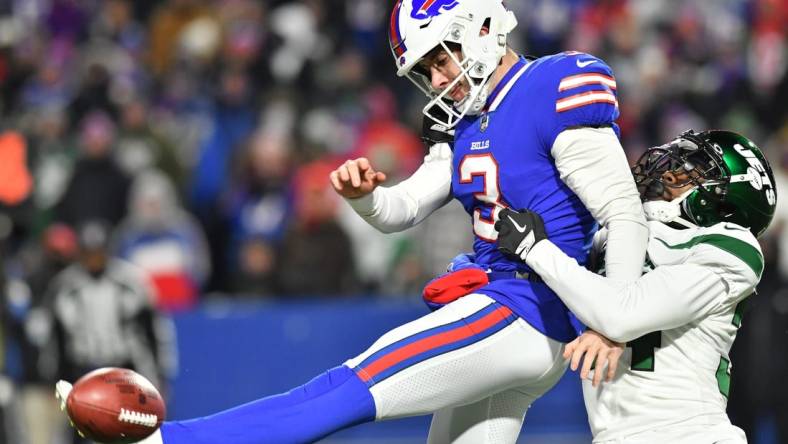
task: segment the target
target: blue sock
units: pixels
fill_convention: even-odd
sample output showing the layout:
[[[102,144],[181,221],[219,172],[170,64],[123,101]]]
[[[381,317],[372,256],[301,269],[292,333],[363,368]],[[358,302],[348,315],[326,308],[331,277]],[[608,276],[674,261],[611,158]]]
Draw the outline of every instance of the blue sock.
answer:
[[[191,420],[166,422],[161,427],[164,444],[260,444],[313,442],[338,430],[375,419],[376,412],[373,398],[367,387],[352,370],[343,365],[327,371],[309,382],[286,393],[263,398],[210,416]]]

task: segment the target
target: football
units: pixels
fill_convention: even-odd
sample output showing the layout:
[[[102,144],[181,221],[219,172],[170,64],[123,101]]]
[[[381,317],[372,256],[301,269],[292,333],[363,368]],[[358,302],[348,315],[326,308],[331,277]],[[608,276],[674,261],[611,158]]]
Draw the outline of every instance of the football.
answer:
[[[87,438],[104,443],[131,443],[142,439],[153,433],[161,424],[165,417],[166,410],[164,402],[159,392],[149,380],[132,370],[119,368],[102,368],[86,374],[75,383],[66,400],[66,410],[75,427]]]

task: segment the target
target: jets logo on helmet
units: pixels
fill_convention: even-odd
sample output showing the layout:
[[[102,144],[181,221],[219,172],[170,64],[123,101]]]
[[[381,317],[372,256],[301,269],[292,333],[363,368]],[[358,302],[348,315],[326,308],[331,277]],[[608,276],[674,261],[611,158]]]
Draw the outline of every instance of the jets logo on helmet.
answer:
[[[445,11],[448,11],[455,7],[460,3],[456,0],[414,0],[411,15],[412,18],[421,20],[430,18],[438,15]]]
[[[747,181],[755,189],[759,191],[763,191],[768,203],[773,206],[776,205],[776,195],[774,190],[774,186],[769,176],[772,171],[767,172],[762,163],[751,149],[746,148],[737,142],[733,147],[738,154],[740,154],[749,165],[746,174],[742,175],[740,179],[736,176],[732,177],[731,182],[735,183],[741,181]]]

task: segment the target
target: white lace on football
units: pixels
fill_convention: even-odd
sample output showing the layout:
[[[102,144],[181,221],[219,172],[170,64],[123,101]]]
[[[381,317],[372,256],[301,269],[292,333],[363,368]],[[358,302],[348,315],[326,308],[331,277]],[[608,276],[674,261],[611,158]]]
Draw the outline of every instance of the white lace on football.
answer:
[[[133,411],[122,408],[119,415],[118,420],[122,422],[141,425],[148,427],[154,427],[157,425],[158,421],[157,415],[153,414],[147,414]]]

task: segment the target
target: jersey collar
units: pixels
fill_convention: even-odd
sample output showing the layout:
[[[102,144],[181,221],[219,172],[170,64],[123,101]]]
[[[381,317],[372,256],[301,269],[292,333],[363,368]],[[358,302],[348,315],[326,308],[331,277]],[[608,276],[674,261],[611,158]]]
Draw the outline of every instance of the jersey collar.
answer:
[[[489,95],[483,112],[494,111],[525,70],[530,63],[521,55],[518,60],[507,72]]]

